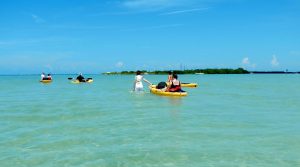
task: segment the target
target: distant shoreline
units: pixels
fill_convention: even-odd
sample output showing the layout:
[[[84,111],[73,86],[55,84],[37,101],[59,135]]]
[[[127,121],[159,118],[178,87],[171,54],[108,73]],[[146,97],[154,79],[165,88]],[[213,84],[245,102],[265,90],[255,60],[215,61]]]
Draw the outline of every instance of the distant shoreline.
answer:
[[[250,71],[250,74],[300,74],[300,72],[292,72],[278,71]]]
[[[140,71],[144,74],[159,75],[166,75],[171,71],[174,73],[182,75],[183,74],[197,75],[210,74],[300,74],[300,71],[296,72],[280,71],[248,71],[242,68],[233,69],[225,68],[221,69],[213,68],[209,68],[208,69],[204,69],[184,70],[176,70],[150,71],[142,70]],[[123,71],[119,72],[113,72],[93,73],[84,73],[84,75],[100,75],[98,74],[105,75],[135,75],[137,71]],[[0,74],[0,76],[34,76],[39,75],[41,74]],[[68,73],[64,74],[60,73],[56,74],[54,73],[50,73],[53,75],[66,75],[75,76],[79,75],[75,73]]]
[[[203,69],[185,70],[170,70],[174,73],[179,74],[193,74],[197,75],[206,74],[300,74],[300,72],[296,72],[278,71],[248,71],[242,68],[233,69],[225,68],[221,69],[212,68],[208,69]],[[136,74],[136,71],[123,71],[121,72],[109,72],[101,73],[104,75],[132,75]],[[142,70],[140,71],[144,74],[164,75],[165,75],[169,73],[169,70],[168,70],[158,71],[150,71]]]

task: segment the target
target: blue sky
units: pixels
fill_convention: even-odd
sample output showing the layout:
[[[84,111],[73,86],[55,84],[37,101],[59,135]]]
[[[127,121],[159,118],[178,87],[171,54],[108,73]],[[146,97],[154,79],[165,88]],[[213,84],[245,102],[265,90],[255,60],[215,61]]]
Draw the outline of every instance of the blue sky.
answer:
[[[254,0],[71,0],[0,0],[0,74],[27,74],[44,72],[59,73],[96,73],[108,71],[117,71],[142,69],[151,70],[164,70],[186,68],[234,68],[243,67],[249,70],[279,70],[300,71],[300,0],[274,0],[270,1]]]

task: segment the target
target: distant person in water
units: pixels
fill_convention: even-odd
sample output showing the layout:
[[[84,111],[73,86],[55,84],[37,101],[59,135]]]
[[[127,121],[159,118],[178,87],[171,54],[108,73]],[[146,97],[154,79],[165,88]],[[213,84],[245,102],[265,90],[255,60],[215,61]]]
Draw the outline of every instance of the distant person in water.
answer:
[[[166,91],[171,92],[179,92],[183,91],[181,89],[181,83],[178,79],[178,78],[177,74],[173,74],[173,79],[168,87]]]
[[[134,82],[134,86],[133,90],[139,92],[139,91],[143,91],[143,85],[142,81],[144,81],[148,83],[149,85],[153,85],[151,83],[142,76],[141,71],[137,71],[136,74]]]
[[[52,78],[51,74],[48,74],[47,76],[47,80],[52,80]]]
[[[80,82],[85,82],[85,78],[83,76],[81,72],[77,77],[76,80],[78,80]]]
[[[41,80],[44,80],[45,79],[45,75],[44,71],[41,75]]]

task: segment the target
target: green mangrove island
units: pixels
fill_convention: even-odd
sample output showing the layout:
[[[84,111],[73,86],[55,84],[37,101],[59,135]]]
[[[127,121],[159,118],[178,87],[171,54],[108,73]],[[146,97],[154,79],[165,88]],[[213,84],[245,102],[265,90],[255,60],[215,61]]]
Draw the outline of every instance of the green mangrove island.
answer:
[[[233,69],[223,68],[219,69],[213,68],[209,69],[203,69],[185,70],[159,70],[153,71],[141,70],[142,73],[146,74],[150,74],[163,75],[168,74],[169,71],[172,71],[173,73],[180,74],[249,74],[250,72],[242,68]],[[111,75],[131,75],[136,73],[136,71],[123,71],[119,72],[108,72],[102,74]]]

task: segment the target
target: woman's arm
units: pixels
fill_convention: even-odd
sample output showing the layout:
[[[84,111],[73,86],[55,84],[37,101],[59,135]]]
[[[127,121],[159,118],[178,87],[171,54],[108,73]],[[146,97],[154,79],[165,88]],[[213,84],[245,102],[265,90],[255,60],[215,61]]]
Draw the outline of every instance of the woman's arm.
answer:
[[[144,78],[142,79],[150,85],[151,85],[153,84]]]

